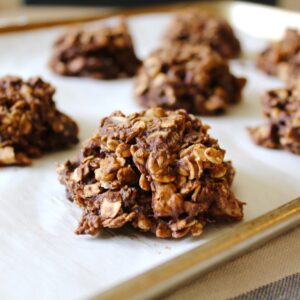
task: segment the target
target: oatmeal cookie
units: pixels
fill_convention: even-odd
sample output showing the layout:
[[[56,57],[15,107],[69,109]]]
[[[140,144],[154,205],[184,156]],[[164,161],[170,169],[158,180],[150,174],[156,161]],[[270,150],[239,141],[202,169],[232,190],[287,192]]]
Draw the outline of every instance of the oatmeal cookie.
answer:
[[[71,118],[57,110],[53,97],[55,90],[51,85],[45,82],[40,78],[31,78],[27,82],[18,77],[7,76],[0,79],[0,165],[27,165],[31,163],[31,158],[39,157],[45,152],[51,151],[67,147],[78,142],[78,128],[75,122]]]
[[[287,88],[284,88],[272,90],[265,93],[262,98],[263,115],[268,119],[266,124],[254,128],[250,128],[249,131],[255,143],[256,143],[265,147],[277,149],[285,149],[293,153],[300,155],[300,87],[291,87]]]
[[[67,76],[81,76],[90,77],[98,79],[111,79],[131,77],[135,75],[137,69],[141,61],[136,57],[131,36],[126,25],[123,21],[117,25],[109,27],[93,28],[77,28],[67,32],[57,39],[53,48],[53,55],[49,64],[53,71],[59,74]]]
[[[192,114],[213,115],[224,113],[229,106],[238,103],[241,99],[241,93],[246,82],[246,78],[238,78],[231,74],[228,64],[214,51],[210,48],[205,46],[185,45],[174,44],[172,47],[167,47],[159,49],[150,54],[143,62],[142,66],[139,70],[135,83],[134,93],[137,100],[141,105],[147,108],[158,106],[168,109],[185,109]]]
[[[231,26],[223,18],[211,15],[204,12],[191,11],[178,14],[171,22],[168,28],[164,38],[165,43],[168,45],[178,42],[182,44],[190,43],[196,45],[205,45],[210,47],[217,52],[224,58],[228,59],[238,57],[241,51],[241,46]]]
[[[257,67],[262,70],[267,74],[277,76],[289,84],[293,84],[299,80],[300,80],[300,35],[298,31],[291,29],[287,29],[284,36],[282,40],[276,42],[269,45],[265,50],[261,52],[257,59]]]
[[[161,108],[154,108],[146,111],[125,116],[122,112],[116,112],[100,120],[100,126],[96,135],[87,141],[78,160],[66,162],[58,167],[60,181],[66,186],[67,194],[70,200],[75,202],[84,212],[76,232],[80,234],[96,234],[104,228],[115,228],[122,227],[127,223],[144,232],[151,232],[160,238],[180,238],[187,235],[197,236],[201,234],[206,223],[223,220],[235,221],[243,219],[243,203],[236,198],[230,187],[232,183],[235,171],[230,162],[224,160],[225,151],[220,147],[216,139],[209,136],[207,132],[209,128],[193,115],[188,115],[185,110],[167,111]]]

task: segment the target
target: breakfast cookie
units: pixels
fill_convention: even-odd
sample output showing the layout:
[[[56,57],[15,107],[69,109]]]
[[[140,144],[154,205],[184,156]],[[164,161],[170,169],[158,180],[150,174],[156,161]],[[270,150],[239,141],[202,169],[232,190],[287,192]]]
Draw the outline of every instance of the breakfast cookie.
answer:
[[[80,234],[88,234],[95,235],[104,228],[118,228],[123,226],[127,223],[144,232],[151,232],[160,238],[180,238],[187,235],[197,236],[201,234],[206,223],[224,220],[234,221],[241,220],[243,216],[243,203],[239,201],[231,190],[231,186],[235,172],[230,161],[224,161],[225,151],[220,147],[216,139],[209,136],[207,132],[209,128],[193,115],[188,115],[185,110],[167,111],[161,108],[154,108],[143,112],[131,114],[127,116],[120,112],[116,112],[102,119],[97,133],[85,143],[78,160],[66,162],[58,167],[60,181],[66,186],[67,194],[70,200],[75,202],[83,211],[82,218],[76,232]]]

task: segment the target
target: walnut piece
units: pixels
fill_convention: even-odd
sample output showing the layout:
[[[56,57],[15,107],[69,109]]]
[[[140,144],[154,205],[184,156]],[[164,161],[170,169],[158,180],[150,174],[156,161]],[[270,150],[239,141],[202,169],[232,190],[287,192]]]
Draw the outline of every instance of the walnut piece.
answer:
[[[300,89],[299,85],[294,87],[290,87],[272,90],[265,93],[262,98],[262,103],[263,113],[267,120],[267,124],[262,125],[255,128],[250,128],[249,131],[255,143],[256,143],[265,147],[277,149],[285,149],[293,153],[300,155]]]
[[[212,15],[205,12],[187,11],[176,15],[170,23],[164,38],[165,44],[170,45],[174,44],[174,42],[178,42],[182,44],[205,45],[211,48],[224,58],[228,59],[237,57],[240,53],[241,49],[240,44],[232,28],[223,18]]]
[[[112,26],[93,28],[82,27],[78,28],[74,28],[59,37],[54,44],[52,57],[49,63],[50,68],[56,73],[67,76],[77,76],[90,77],[98,79],[114,79],[134,76],[140,63],[134,52],[133,43],[125,22],[122,19],[119,24]]]
[[[98,132],[85,143],[78,160],[72,162],[68,161],[58,167],[60,181],[66,186],[68,197],[78,205],[84,211],[76,233],[81,234],[96,234],[104,228],[115,228],[122,227],[127,223],[144,232],[151,232],[160,238],[180,238],[189,234],[196,236],[201,234],[206,223],[215,220],[241,220],[243,216],[243,203],[236,199],[230,188],[234,175],[234,170],[230,162],[224,161],[225,151],[219,147],[217,140],[210,137],[207,132],[209,127],[194,116],[187,114],[185,110],[167,111],[161,108],[155,108],[126,116],[120,112],[116,112],[101,120]]]
[[[300,34],[297,30],[291,29],[287,29],[283,38],[279,41],[272,43],[264,50],[260,53],[257,59],[257,67],[264,71],[266,74],[277,76],[286,82],[291,85],[298,84],[300,81]]]
[[[148,108],[158,106],[168,109],[185,109],[191,113],[205,115],[215,115],[225,112],[228,106],[238,103],[241,99],[241,92],[246,82],[245,78],[238,78],[231,74],[227,63],[215,52],[206,46],[181,45],[177,43],[169,47],[159,49],[150,54],[143,62],[142,66],[139,70],[135,84],[134,94],[138,102],[143,106]]]
[[[0,79],[0,166],[11,165],[27,165],[31,163],[31,158],[39,157],[45,152],[47,152],[67,147],[78,142],[78,128],[75,122],[70,118],[56,109],[53,97],[55,90],[51,85],[38,78],[31,78],[27,82],[17,77],[8,76]]]

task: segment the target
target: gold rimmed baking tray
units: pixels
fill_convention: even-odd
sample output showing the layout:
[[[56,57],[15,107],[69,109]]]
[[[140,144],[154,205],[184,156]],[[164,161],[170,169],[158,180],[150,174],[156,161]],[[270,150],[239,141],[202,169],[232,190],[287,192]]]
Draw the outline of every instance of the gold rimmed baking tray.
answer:
[[[238,225],[226,234],[222,234],[213,240],[171,260],[155,268],[121,284],[112,288],[107,291],[96,296],[92,299],[150,299],[167,292],[172,289],[177,288],[187,280],[200,275],[223,263],[257,247],[284,232],[300,224],[300,197],[278,208],[244,224]],[[205,10],[225,16],[235,27],[244,32],[255,37],[271,39],[275,39],[279,38],[287,27],[297,28],[300,29],[300,13],[288,11],[282,9],[269,7],[262,5],[227,1],[229,2],[187,4],[185,8]],[[178,7],[172,7],[171,11],[180,9]],[[165,11],[165,7],[161,10]]]
[[[205,243],[188,250],[172,259],[168,260],[149,270],[120,284],[116,285],[94,297],[94,299],[141,299],[152,298],[179,285],[187,279],[203,273],[222,263],[256,247],[300,223],[300,197],[290,202],[288,198],[281,202],[286,204],[271,211],[264,209],[260,216],[249,220],[248,222],[233,226],[220,235]],[[273,39],[280,37],[286,27],[292,27],[300,29],[300,14],[279,9],[259,5],[236,2],[211,2],[207,3],[196,3],[136,9],[121,11],[117,10],[94,13],[90,15],[86,14],[80,18],[76,17],[47,21],[24,19],[22,23],[10,21],[8,25],[0,26],[0,32],[5,33],[22,31],[96,20],[119,13],[129,16],[141,15],[149,13],[166,12],[173,12],[187,8],[207,10],[224,16],[241,32],[256,38]],[[36,170],[42,170],[51,161],[46,159],[37,164]],[[61,191],[57,186],[57,198],[61,197]],[[9,40],[12,44],[17,36],[12,36]],[[68,108],[68,101],[63,104]],[[68,231],[65,236],[73,234]],[[283,181],[282,189],[286,188]],[[59,85],[59,79],[54,78]],[[62,154],[57,158],[62,160]],[[84,81],[83,85],[87,85],[87,81]],[[38,47],[33,49],[37,51]],[[7,174],[13,176],[15,174]]]
[[[300,224],[300,197],[274,210],[246,223],[237,226],[226,234],[222,234],[211,241],[165,263],[155,268],[117,286],[93,298],[94,300],[123,299],[151,299],[171,289],[178,288],[185,280],[190,279],[212,269],[213,268],[255,248],[284,232]]]

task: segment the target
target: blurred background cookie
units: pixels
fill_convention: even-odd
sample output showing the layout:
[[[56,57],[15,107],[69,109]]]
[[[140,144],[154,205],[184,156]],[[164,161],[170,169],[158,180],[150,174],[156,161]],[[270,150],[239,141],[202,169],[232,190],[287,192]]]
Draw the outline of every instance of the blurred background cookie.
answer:
[[[133,43],[131,37],[124,19],[120,19],[118,23],[111,25],[95,26],[91,28],[85,27],[71,29],[56,40],[53,47],[53,54],[49,64],[53,71],[59,74],[67,76],[75,76],[90,77],[98,79],[111,79],[133,77],[140,63],[139,59],[135,55]]]
[[[134,93],[137,100],[142,106],[147,107],[161,106],[167,109],[175,109],[182,108],[191,113],[203,115],[214,115],[223,113],[227,110],[228,106],[238,103],[241,99],[242,90],[246,83],[246,79],[236,77],[232,74],[226,61],[216,52],[209,47],[201,45],[174,43],[174,44],[157,50],[151,53],[144,61],[138,73],[135,84]]]
[[[50,84],[37,77],[25,81],[18,77],[7,76],[0,79],[0,165],[27,165],[31,163],[31,158],[41,157],[44,153],[68,147],[78,142],[78,126],[70,117],[57,110],[53,97],[55,90]]]

